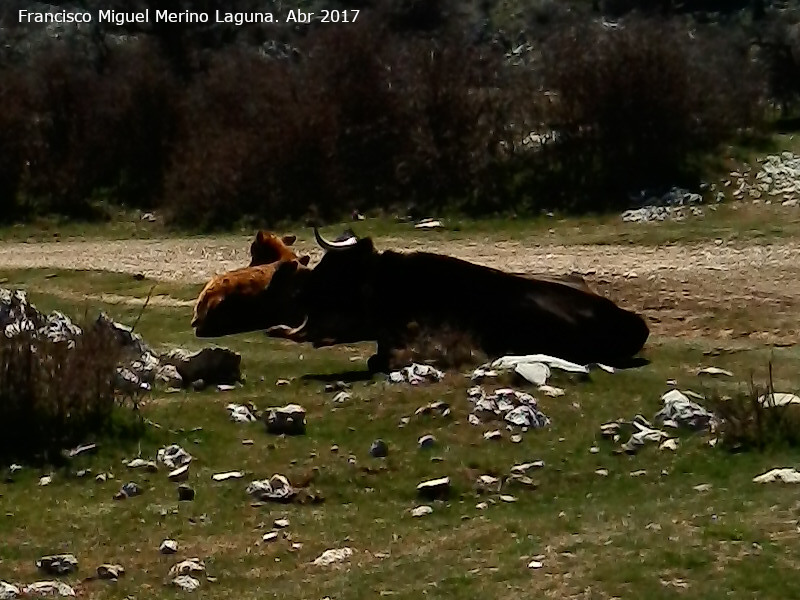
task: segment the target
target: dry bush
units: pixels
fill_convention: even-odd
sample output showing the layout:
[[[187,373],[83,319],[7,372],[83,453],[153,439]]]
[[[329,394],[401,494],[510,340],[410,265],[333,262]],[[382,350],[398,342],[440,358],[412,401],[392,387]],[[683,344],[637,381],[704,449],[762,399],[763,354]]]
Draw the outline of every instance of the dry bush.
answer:
[[[98,216],[93,198],[101,194],[112,197],[114,201],[142,206],[151,205],[159,195],[172,117],[170,102],[172,84],[158,57],[146,43],[132,43],[110,50],[100,66],[65,47],[54,47],[32,59],[32,65],[24,67],[26,80],[27,134],[21,149],[24,164],[21,193],[42,213],[56,213],[81,218]]]
[[[300,61],[267,61],[246,51],[234,50],[217,53],[205,74],[198,76],[182,102],[179,142],[166,182],[166,202],[173,222],[207,229],[227,227],[242,217],[255,217],[263,226],[305,216],[339,218],[353,210],[415,205],[422,209],[439,208],[448,198],[488,197],[496,182],[491,169],[503,132],[504,119],[496,90],[499,84],[499,64],[480,50],[453,43],[445,44],[397,36],[381,23],[367,19],[347,28],[318,28],[303,39]]]
[[[756,384],[751,380],[748,389],[731,396],[723,396],[718,393],[710,394],[708,407],[720,418],[719,434],[722,447],[732,451],[761,450],[787,446],[794,447],[800,445],[800,405],[792,404],[776,407],[771,401],[764,404],[758,400],[763,397],[773,398],[774,390],[772,374],[772,366],[770,362],[768,380],[766,384]]]
[[[115,380],[120,348],[104,328],[94,327],[90,323],[74,341],[74,348],[66,341],[56,341],[37,335],[36,331],[22,331],[12,338],[0,334],[0,423],[4,423],[3,434],[0,438],[0,460],[25,459],[57,460],[62,450],[108,431],[114,422],[114,409],[121,401],[115,390]]]
[[[585,26],[556,33],[544,49],[543,85],[555,96],[546,122],[559,138],[544,151],[535,153],[528,165],[534,173],[531,185],[548,198],[559,197],[561,207],[580,209],[613,208],[627,203],[627,195],[643,189],[695,184],[701,159],[724,141],[759,121],[759,87],[745,52],[727,37],[688,31],[675,21],[628,20],[623,28],[609,30],[596,26]]]
[[[26,131],[27,110],[25,100],[25,87],[23,79],[19,73],[9,68],[0,69],[0,104],[3,108],[0,112],[0,197],[3,203],[3,208],[0,212],[0,222],[13,222],[26,216],[26,210],[19,197],[19,192],[24,162],[22,149]]]
[[[756,36],[759,58],[765,69],[770,99],[780,108],[780,116],[785,118],[797,115],[797,109],[800,99],[800,22],[794,21],[787,16],[778,16],[763,26]]]

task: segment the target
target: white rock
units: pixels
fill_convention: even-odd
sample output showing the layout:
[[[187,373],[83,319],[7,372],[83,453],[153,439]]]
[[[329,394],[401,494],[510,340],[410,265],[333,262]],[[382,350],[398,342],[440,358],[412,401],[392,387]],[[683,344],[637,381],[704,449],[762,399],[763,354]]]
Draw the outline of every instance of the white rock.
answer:
[[[415,508],[411,510],[411,516],[416,518],[425,516],[433,512],[433,508],[427,505],[422,505]]]
[[[0,581],[0,600],[13,600],[17,598],[20,594],[19,588],[11,584],[4,581]]]
[[[678,446],[679,440],[676,438],[672,438],[666,440],[660,444],[659,449],[664,450],[676,451]]]
[[[284,501],[290,499],[296,493],[285,476],[279,474],[275,474],[268,480],[257,480],[250,483],[246,489],[247,494],[258,500]]]
[[[53,479],[53,475],[48,475],[46,476],[40,477],[38,485],[43,487],[47,486],[51,483]]]
[[[502,434],[500,430],[494,430],[486,432],[483,436],[485,440],[498,440],[502,439]]]
[[[197,590],[200,586],[200,582],[195,578],[191,576],[187,575],[179,575],[171,580],[172,585],[184,591],[188,591],[189,592]]]
[[[609,473],[607,469],[600,468],[600,469],[595,470],[595,474],[605,477],[608,476],[608,472]]]
[[[421,449],[426,449],[430,448],[434,446],[436,442],[436,438],[432,435],[422,435],[418,440],[418,447]]]
[[[543,563],[540,561],[536,560],[532,560],[527,565],[529,569],[539,569],[543,567]]]
[[[450,490],[450,477],[441,477],[443,478],[434,479],[422,482],[417,487],[417,491],[419,495],[432,498],[446,496]]]
[[[333,402],[339,404],[337,403],[342,403],[350,399],[353,396],[349,392],[345,391],[339,391],[333,398]]]
[[[501,501],[509,503],[513,503],[517,501],[517,498],[513,496],[509,495],[500,495],[500,499]]]
[[[524,474],[528,471],[532,469],[538,469],[544,467],[544,461],[540,460],[531,462],[519,464],[512,466],[511,471],[512,474]]]
[[[176,469],[181,466],[188,464],[192,459],[191,455],[184,450],[177,444],[175,444],[159,449],[157,456],[157,460],[162,463],[167,467],[171,469]]]
[[[171,481],[185,481],[188,477],[189,464],[186,464],[175,469],[169,473],[168,478]]]
[[[262,542],[267,543],[277,540],[279,535],[277,531],[272,531],[267,533],[262,536]]]
[[[793,404],[800,404],[800,397],[794,394],[788,393],[774,393],[770,395],[762,395],[758,398],[758,402],[764,407],[783,406]]]
[[[477,480],[478,485],[482,487],[492,487],[498,485],[500,481],[499,478],[489,475],[480,475]]]
[[[205,563],[198,558],[189,558],[173,565],[169,571],[169,576],[174,577],[182,575],[188,575],[196,573],[205,573]]]
[[[565,391],[560,388],[547,385],[543,385],[538,387],[538,391],[549,397],[559,397],[564,395]]]
[[[288,519],[283,518],[281,519],[276,519],[273,524],[275,528],[279,529],[283,529],[289,527],[290,523]]]
[[[754,478],[752,482],[759,483],[769,483],[779,481],[793,484],[800,483],[800,472],[793,468],[776,468]]]
[[[343,547],[345,548],[331,549],[325,551],[313,561],[313,564],[319,566],[327,566],[339,562],[345,561],[353,555],[353,550],[348,547]]]
[[[176,541],[169,539],[164,539],[160,545],[159,550],[161,554],[172,554],[177,553],[178,549],[178,545]]]
[[[154,462],[139,458],[137,458],[128,462],[127,467],[130,469],[141,469],[145,470],[149,472],[158,472],[158,465]]]
[[[36,561],[37,568],[48,575],[64,575],[74,572],[78,567],[78,560],[73,554],[62,554],[43,557]]]
[[[212,475],[212,479],[219,482],[224,481],[231,479],[240,479],[244,477],[244,473],[240,471],[231,471],[229,472],[218,473]]]
[[[710,366],[712,367],[705,367],[698,370],[698,375],[709,375],[713,376],[717,375],[721,375],[729,377],[733,377],[733,372],[716,367]]]
[[[118,564],[103,564],[98,566],[96,570],[98,578],[106,580],[117,580],[125,574],[125,570],[123,566]]]
[[[515,372],[530,383],[537,386],[541,386],[545,384],[550,375],[550,369],[546,364],[537,362],[524,363],[520,363],[515,366]]]
[[[266,417],[266,421],[267,431],[272,434],[301,435],[305,433],[306,429],[306,411],[302,406],[295,404],[290,404],[282,407],[274,407],[267,410]]]
[[[243,405],[230,403],[232,404],[225,405],[230,415],[230,419],[235,422],[240,423],[255,422],[257,419],[251,412],[249,408]]]
[[[37,597],[58,596],[63,597],[75,597],[76,593],[72,587],[60,581],[39,581],[24,587],[22,593],[24,596]]]
[[[444,227],[443,221],[436,219],[424,219],[416,224],[415,227],[417,229],[437,229]]]

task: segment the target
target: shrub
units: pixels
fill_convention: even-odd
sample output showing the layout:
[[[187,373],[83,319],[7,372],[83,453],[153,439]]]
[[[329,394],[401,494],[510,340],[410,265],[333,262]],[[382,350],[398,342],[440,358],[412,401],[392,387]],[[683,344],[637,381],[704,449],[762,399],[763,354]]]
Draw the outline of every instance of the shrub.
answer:
[[[770,362],[768,380],[766,384],[756,384],[751,380],[748,389],[731,396],[722,396],[718,392],[709,396],[709,407],[720,419],[719,436],[723,448],[734,451],[749,450],[762,450],[775,447],[788,446],[795,447],[800,445],[800,405],[792,404],[777,406],[769,399],[774,399],[774,390],[772,373],[772,365]],[[761,402],[764,397],[767,401]]]
[[[27,216],[26,211],[19,197],[19,191],[24,163],[22,148],[26,132],[25,86],[21,76],[11,69],[0,69],[0,104],[3,108],[0,112],[0,200],[3,204],[3,208],[0,212],[0,222],[13,222]]]
[[[274,225],[279,221],[307,216],[338,219],[353,210],[414,205],[431,211],[440,208],[447,199],[490,196],[496,182],[490,171],[504,131],[503,105],[494,90],[499,86],[499,63],[482,51],[456,43],[440,44],[428,40],[402,38],[367,18],[359,26],[315,30],[302,41],[300,61],[268,61],[247,51],[220,52],[211,62],[208,72],[194,81],[181,105],[180,140],[165,184],[171,221],[206,229],[227,227],[243,216],[255,217],[261,225]]]
[[[107,329],[93,326],[88,322],[82,334],[71,341],[55,341],[32,330],[23,330],[10,338],[0,331],[0,423],[4,423],[3,434],[0,438],[0,461],[15,459],[33,459],[57,461],[61,451],[107,431],[113,425],[115,409],[123,399],[114,391],[120,347],[107,333]]]
[[[171,82],[157,56],[147,44],[133,41],[108,51],[101,66],[65,47],[53,46],[34,57],[29,68],[24,71],[27,109],[25,113],[26,135],[17,151],[24,164],[20,193],[41,213],[55,213],[78,218],[90,218],[98,215],[92,198],[102,193],[123,204],[151,206],[159,195],[167,148],[171,135]]]
[[[648,188],[696,183],[698,162],[722,142],[758,120],[758,86],[746,82],[751,73],[745,58],[728,38],[714,38],[701,32],[691,34],[675,22],[631,20],[622,28],[610,30],[595,26],[583,26],[555,34],[543,52],[543,86],[556,98],[547,109],[546,123],[558,136],[544,151],[533,153],[529,167],[535,172],[532,185],[549,198],[558,197],[562,207],[585,210],[616,207],[627,203],[627,194]]]

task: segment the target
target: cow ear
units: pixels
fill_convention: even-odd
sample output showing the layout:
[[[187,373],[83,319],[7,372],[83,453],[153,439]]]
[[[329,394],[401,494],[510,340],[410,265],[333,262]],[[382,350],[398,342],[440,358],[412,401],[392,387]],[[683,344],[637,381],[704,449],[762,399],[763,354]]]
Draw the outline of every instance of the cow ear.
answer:
[[[296,235],[291,234],[283,236],[282,240],[285,245],[289,246],[293,245],[297,238]]]
[[[272,283],[279,283],[291,277],[299,269],[299,263],[296,261],[287,261],[285,262],[280,262],[272,278]]]
[[[310,260],[310,255],[302,255],[298,260],[301,265],[306,266],[309,264]]]
[[[260,244],[264,243],[265,241],[265,235],[263,230],[259,230],[257,233],[256,238],[256,242]]]

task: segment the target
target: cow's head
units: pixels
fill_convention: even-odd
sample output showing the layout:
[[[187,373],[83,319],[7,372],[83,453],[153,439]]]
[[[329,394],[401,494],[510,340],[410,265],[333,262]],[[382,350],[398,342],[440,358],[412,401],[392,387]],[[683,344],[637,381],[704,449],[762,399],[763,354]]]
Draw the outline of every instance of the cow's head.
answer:
[[[377,281],[376,260],[378,255],[370,238],[359,239],[351,231],[336,241],[325,240],[315,226],[314,231],[316,240],[325,253],[304,282],[302,294],[303,306],[311,308],[313,312],[310,317],[317,331],[325,331],[327,335],[341,343],[373,338],[376,324],[380,319],[382,308],[376,303]]]
[[[310,255],[303,255],[299,256],[290,248],[296,240],[296,236],[291,234],[280,237],[271,232],[260,230],[256,235],[255,240],[251,243],[250,250],[251,260],[250,267],[269,264],[279,261],[288,261],[297,260],[301,265],[306,266],[310,260]]]
[[[197,299],[191,324],[198,338],[220,337],[239,333],[264,330],[277,325],[299,325],[305,316],[298,307],[297,298],[304,276],[311,271],[297,260],[283,260],[268,264],[242,268],[216,276],[207,283]]]

